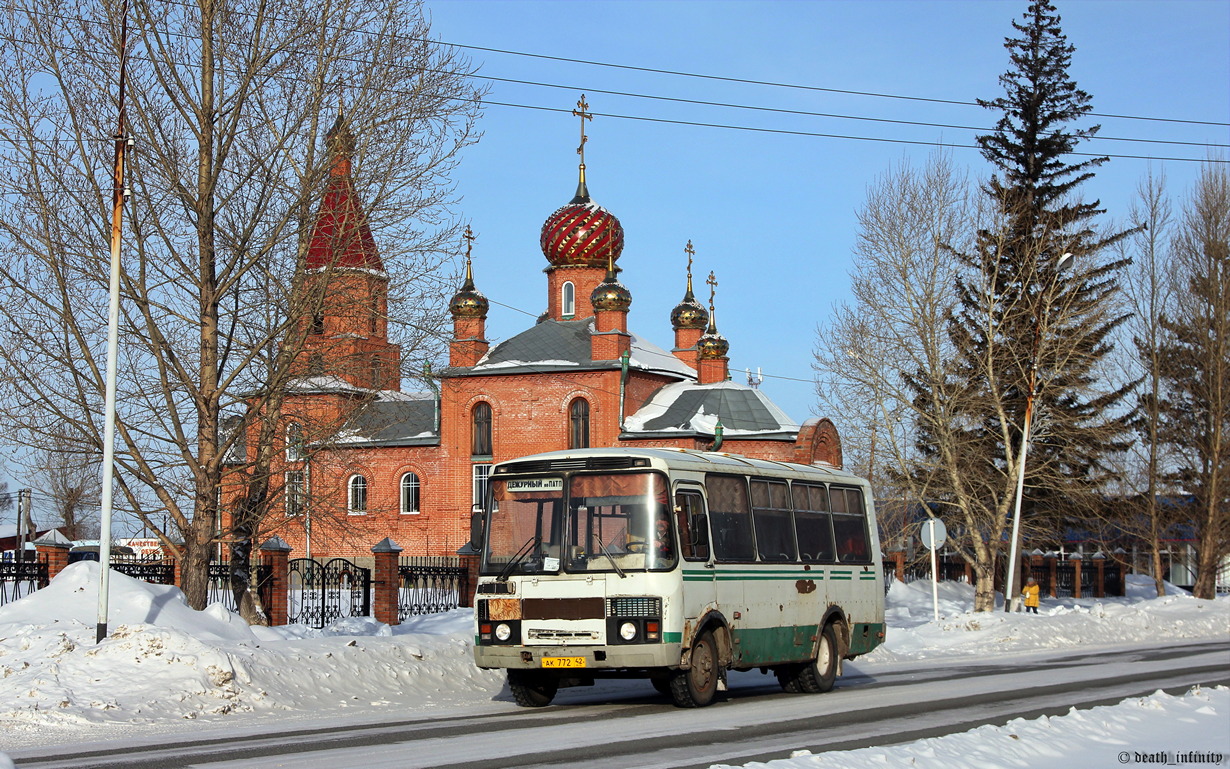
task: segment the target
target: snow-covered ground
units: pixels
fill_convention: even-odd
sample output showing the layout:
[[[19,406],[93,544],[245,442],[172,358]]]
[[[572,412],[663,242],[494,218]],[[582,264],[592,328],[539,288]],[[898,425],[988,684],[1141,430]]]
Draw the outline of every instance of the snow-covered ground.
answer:
[[[68,567],[49,587],[0,608],[0,751],[40,745],[90,741],[171,729],[189,719],[221,723],[269,719],[293,720],[333,713],[368,717],[462,707],[511,709],[500,673],[475,669],[470,653],[472,612],[464,610],[418,619],[393,628],[368,620],[349,620],[320,632],[302,627],[252,628],[216,604],[199,613],[188,608],[175,588],[152,585],[112,572],[108,639],[95,645],[98,564],[83,562]],[[1044,600],[1040,615],[971,613],[972,588],[950,583],[940,585],[940,622],[932,621],[930,583],[894,584],[888,596],[888,643],[855,663],[860,671],[879,672],[924,660],[935,665],[1055,649],[1117,647],[1137,643],[1230,640],[1230,600],[1199,601],[1179,591],[1157,599],[1150,581],[1131,581],[1127,598]],[[811,755],[805,752],[758,768],[913,766],[952,769],[999,767],[1096,766],[1108,756],[1108,745],[1121,747],[1125,764],[1158,763],[1156,751],[1169,751],[1171,764],[1214,764],[1200,758],[1220,753],[1222,765],[1230,762],[1230,690],[1218,687],[1172,696],[1163,693],[1057,717],[1015,722],[900,746]],[[1,751],[0,769],[13,766]]]

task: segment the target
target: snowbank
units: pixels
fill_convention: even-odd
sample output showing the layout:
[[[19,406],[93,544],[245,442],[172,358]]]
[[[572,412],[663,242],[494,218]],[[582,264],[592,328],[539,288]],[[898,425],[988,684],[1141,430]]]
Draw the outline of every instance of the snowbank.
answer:
[[[805,750],[795,752],[789,759],[747,763],[744,769],[883,769],[887,767],[910,767],[914,769],[1018,769],[1022,767],[1104,767],[1139,764],[1210,766],[1225,764],[1230,743],[1225,726],[1230,720],[1230,688],[1218,687],[1207,689],[1197,688],[1178,698],[1160,691],[1148,697],[1130,699],[1118,705],[1071,711],[1064,716],[1012,720],[1004,726],[984,726],[966,732],[895,746],[812,754]],[[732,769],[726,765],[716,765],[711,769]],[[1173,745],[1183,745],[1182,752],[1173,750]]]
[[[886,607],[888,630],[885,645],[861,659],[860,663],[883,662],[929,658],[1034,651],[1094,644],[1103,646],[1205,639],[1230,639],[1230,600],[1204,601],[1170,585],[1167,596],[1158,599],[1151,579],[1132,577],[1125,598],[1087,599],[1042,599],[1038,614],[995,612],[973,612],[974,588],[962,583],[940,583],[939,590],[940,621],[935,623],[930,581],[891,584]]]
[[[393,628],[368,619],[350,619],[321,631],[302,626],[252,628],[217,603],[200,612],[188,608],[177,588],[151,585],[112,571],[108,638],[95,645],[98,564],[83,561],[68,567],[50,586],[0,609],[0,727],[9,743],[19,741],[19,734],[71,733],[75,728],[108,723],[141,724],[240,713],[279,711],[316,711],[359,706],[421,709],[472,700],[486,703],[502,686],[501,676],[474,668],[470,647],[472,612],[463,609]]]
[[[46,588],[0,609],[0,749],[101,738],[114,733],[196,719],[227,720],[242,714],[282,719],[341,712],[371,714],[419,712],[444,707],[514,707],[502,698],[503,678],[499,672],[478,670],[472,662],[472,612],[466,609],[412,620],[395,628],[367,619],[350,619],[320,631],[304,627],[251,628],[219,605],[192,611],[176,588],[152,585],[112,572],[108,638],[95,645],[98,565],[83,561],[69,567]],[[1151,586],[1135,586],[1125,599],[1044,600],[1041,615],[972,613],[973,589],[959,584],[941,585],[941,621],[932,623],[930,583],[894,584],[888,596],[888,642],[854,664],[872,672],[900,664],[1078,646],[1230,638],[1230,600],[1200,601],[1185,594],[1149,598]],[[1224,695],[1205,691],[1191,718],[1203,717],[1205,706],[1225,717]],[[1051,744],[1052,737],[1029,731],[1031,740]],[[1028,729],[1054,730],[1055,719]],[[1024,726],[1010,725],[1020,737]],[[1063,718],[1093,718],[1082,713]],[[1169,718],[1171,703],[1160,714]]]

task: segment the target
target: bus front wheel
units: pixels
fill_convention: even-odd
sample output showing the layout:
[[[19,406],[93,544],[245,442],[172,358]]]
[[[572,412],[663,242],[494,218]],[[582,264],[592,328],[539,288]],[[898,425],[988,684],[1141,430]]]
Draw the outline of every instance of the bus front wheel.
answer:
[[[670,681],[671,694],[676,705],[687,708],[704,707],[710,704],[715,696],[720,675],[718,658],[715,640],[711,632],[706,631],[697,638],[691,650],[689,669],[677,673]]]
[[[518,705],[524,707],[544,707],[551,703],[558,689],[558,681],[533,671],[508,670],[508,681],[509,687]]]

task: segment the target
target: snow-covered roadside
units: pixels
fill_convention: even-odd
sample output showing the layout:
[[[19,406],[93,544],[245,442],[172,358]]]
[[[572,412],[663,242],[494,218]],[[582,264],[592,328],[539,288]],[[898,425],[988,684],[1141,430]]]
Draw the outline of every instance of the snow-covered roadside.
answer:
[[[1063,766],[1086,768],[1144,765],[1191,766],[1224,766],[1230,758],[1230,687],[1197,688],[1178,698],[1160,691],[1148,697],[1129,699],[1118,705],[1071,711],[1064,716],[1012,720],[1004,726],[984,726],[966,732],[895,746],[812,754],[805,750],[795,752],[790,758],[742,765],[743,769],[883,769],[887,767],[909,767],[913,769],[1009,769]],[[726,765],[714,765],[713,769],[734,769]]]
[[[94,643],[98,565],[79,562],[65,571],[47,588],[0,609],[0,750],[129,736],[171,729],[187,720],[224,725],[342,713],[374,719],[391,712],[420,715],[445,708],[511,708],[499,673],[475,669],[471,658],[472,614],[468,609],[419,619],[394,628],[366,620],[351,620],[319,632],[301,627],[251,628],[217,605],[197,613],[186,606],[179,591],[112,574],[110,636],[101,644]],[[874,673],[925,662],[942,664],[1068,647],[1096,648],[1144,642],[1230,639],[1230,601],[1199,601],[1182,594],[1150,599],[1150,585],[1134,583],[1126,599],[1044,601],[1041,615],[971,613],[972,589],[962,585],[942,585],[941,622],[933,623],[929,583],[892,586],[888,600],[889,640],[883,648],[858,660],[854,667]],[[1160,731],[1169,734],[1170,707],[1162,709]],[[1226,706],[1214,700],[1206,706],[1225,717]]]

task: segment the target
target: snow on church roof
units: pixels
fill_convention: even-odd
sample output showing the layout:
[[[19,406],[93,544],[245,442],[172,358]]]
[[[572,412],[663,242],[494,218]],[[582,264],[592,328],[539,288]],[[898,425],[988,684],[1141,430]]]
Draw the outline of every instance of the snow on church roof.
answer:
[[[724,435],[729,438],[748,437],[793,440],[800,427],[761,391],[729,381],[705,385],[689,382],[674,383],[661,388],[647,404],[625,421],[625,434],[679,436],[683,434],[713,435],[718,421],[722,423]]]
[[[559,370],[600,369],[620,368],[620,360],[594,361],[592,355],[593,318],[571,321],[546,320],[495,346],[474,366],[463,370],[464,374],[475,375],[481,374],[530,373]],[[633,369],[676,376],[680,378],[695,379],[695,371],[667,351],[632,334],[630,364]]]

